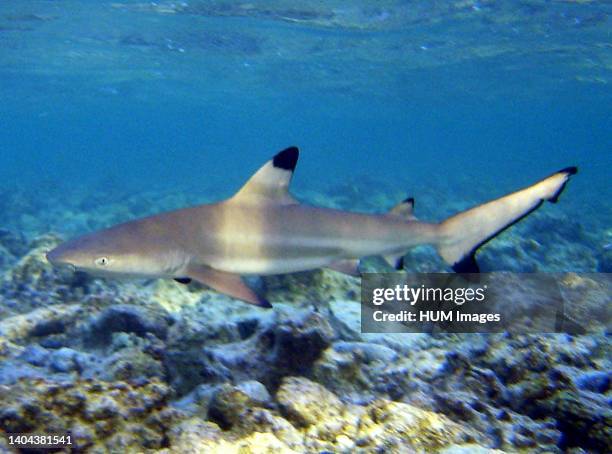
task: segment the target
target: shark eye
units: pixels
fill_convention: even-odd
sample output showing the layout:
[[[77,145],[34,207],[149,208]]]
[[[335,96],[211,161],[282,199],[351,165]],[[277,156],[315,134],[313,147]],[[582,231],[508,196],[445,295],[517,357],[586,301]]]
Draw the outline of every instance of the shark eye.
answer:
[[[95,260],[95,264],[99,266],[106,266],[109,262],[108,258],[106,257],[100,257]]]

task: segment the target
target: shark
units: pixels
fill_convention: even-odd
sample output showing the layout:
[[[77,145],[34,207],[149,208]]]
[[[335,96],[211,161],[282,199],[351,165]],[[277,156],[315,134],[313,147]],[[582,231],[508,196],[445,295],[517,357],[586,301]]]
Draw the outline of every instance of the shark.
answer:
[[[422,222],[414,216],[414,198],[407,198],[384,214],[367,214],[314,206],[299,202],[288,190],[298,161],[299,151],[297,147],[289,147],[279,152],[258,170],[235,195],[223,201],[180,209],[126,222],[67,241],[48,252],[46,258],[54,266],[65,266],[97,276],[130,276],[150,278],[169,278],[183,284],[195,281],[236,299],[262,307],[272,307],[267,299],[248,285],[245,277],[255,275],[261,276],[290,273],[322,268],[329,268],[349,275],[360,276],[359,261],[367,256],[383,256],[395,269],[403,269],[402,259],[412,247],[426,244],[435,247],[444,261],[457,273],[478,273],[479,269],[475,256],[481,246],[531,213],[547,201],[556,203],[571,176],[577,173],[577,167],[567,167],[525,188],[458,213],[440,222]]]

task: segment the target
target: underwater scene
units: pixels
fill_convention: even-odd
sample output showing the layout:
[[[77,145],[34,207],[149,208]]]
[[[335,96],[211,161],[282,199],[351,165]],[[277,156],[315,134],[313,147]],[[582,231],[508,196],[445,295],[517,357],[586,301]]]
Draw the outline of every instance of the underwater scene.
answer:
[[[610,344],[612,253],[612,3],[602,0],[499,0],[261,1],[1,0],[0,13],[0,452],[167,453],[391,453],[612,452],[612,360]],[[368,276],[478,273],[494,274],[517,318],[532,298],[519,290],[529,276],[560,276],[560,293],[574,296],[567,308],[587,324],[567,330],[472,332],[365,330],[362,296]]]

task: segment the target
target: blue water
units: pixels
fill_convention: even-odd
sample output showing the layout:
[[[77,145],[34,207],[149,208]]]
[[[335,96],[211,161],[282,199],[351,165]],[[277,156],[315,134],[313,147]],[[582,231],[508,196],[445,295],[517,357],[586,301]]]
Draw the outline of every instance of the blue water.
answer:
[[[567,165],[580,165],[582,172],[567,195],[599,211],[608,209],[612,140],[609,3],[466,2],[432,6],[427,2],[333,3],[306,2],[298,8],[290,2],[255,2],[249,10],[237,2],[166,2],[4,1],[0,6],[0,176],[3,187],[22,186],[35,191],[41,182],[65,188],[119,186],[123,189],[213,187],[228,195],[261,163],[283,146],[298,145],[303,151],[295,188],[331,183],[364,174],[380,180],[413,182],[414,195],[433,180],[444,180],[457,196],[464,186],[488,181],[499,182],[499,191],[511,190]]]

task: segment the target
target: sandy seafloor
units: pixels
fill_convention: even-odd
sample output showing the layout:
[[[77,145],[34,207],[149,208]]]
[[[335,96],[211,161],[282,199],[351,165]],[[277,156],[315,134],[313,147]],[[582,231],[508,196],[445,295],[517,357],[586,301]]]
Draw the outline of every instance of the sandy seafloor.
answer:
[[[327,270],[270,278],[256,284],[265,290],[275,308],[266,311],[231,299],[195,284],[187,286],[164,280],[100,280],[51,268],[42,255],[65,237],[165,209],[214,200],[214,195],[174,191],[121,195],[75,191],[55,197],[51,188],[42,203],[22,192],[2,197],[3,210],[15,221],[0,233],[0,256],[3,276],[0,291],[0,427],[6,432],[72,432],[76,451],[108,452],[493,452],[488,450],[532,452],[605,452],[612,441],[610,406],[610,349],[606,326],[594,321],[586,335],[552,334],[532,335],[360,334],[359,280]],[[610,272],[609,230],[585,229],[581,223],[568,221],[564,211],[572,212],[571,201],[547,206],[488,245],[478,256],[484,270],[539,271],[565,271],[570,260],[575,271]],[[371,212],[387,210],[401,196],[381,182],[357,179],[335,187],[304,191],[297,197],[312,203]],[[405,256],[407,271],[447,271],[432,249],[420,248]],[[584,308],[610,303],[599,282],[570,275],[571,286],[582,291]],[[444,190],[433,186],[418,199],[417,215],[424,215]],[[475,199],[437,203],[438,214],[463,209]],[[366,268],[385,270],[384,265],[370,259]]]

